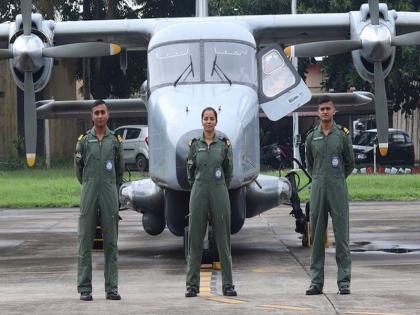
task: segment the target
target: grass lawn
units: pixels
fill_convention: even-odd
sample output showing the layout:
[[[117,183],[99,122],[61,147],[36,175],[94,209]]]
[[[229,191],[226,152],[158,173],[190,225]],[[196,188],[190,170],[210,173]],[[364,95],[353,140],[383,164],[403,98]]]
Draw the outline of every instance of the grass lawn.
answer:
[[[366,175],[359,174],[355,175],[350,175],[347,181],[350,201],[409,201],[420,200],[420,175]],[[303,201],[307,201],[309,198],[310,189],[303,189],[300,193],[300,197]]]
[[[45,207],[75,207],[79,205],[80,190],[80,186],[75,176],[72,168],[57,168],[48,170],[36,169],[32,170],[0,171],[0,208],[22,208]],[[351,175],[348,180],[349,193],[351,201],[371,201],[375,200],[379,201],[390,200],[399,201],[420,200],[420,175],[362,175]],[[307,201],[309,194],[309,189],[304,189],[300,194],[302,201]],[[145,176],[139,173],[132,173],[132,179],[138,179]],[[268,175],[276,175],[276,172],[269,172]]]
[[[46,170],[40,169],[31,169],[8,171],[0,171],[0,208],[22,208],[45,207],[77,207],[79,203],[81,187],[75,176],[74,169],[70,168],[58,168]],[[140,173],[132,173],[132,179],[136,179],[141,178]],[[128,174],[124,177],[128,179]]]

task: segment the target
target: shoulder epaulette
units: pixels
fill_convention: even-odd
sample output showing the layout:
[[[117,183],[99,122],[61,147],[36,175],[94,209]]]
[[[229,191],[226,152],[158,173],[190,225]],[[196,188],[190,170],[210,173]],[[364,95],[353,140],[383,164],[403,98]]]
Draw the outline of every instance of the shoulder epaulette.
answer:
[[[189,147],[191,147],[193,143],[198,139],[194,138],[190,140],[189,143]]]
[[[86,135],[86,133],[81,134],[78,138],[79,143]]]
[[[340,125],[337,125],[337,127],[343,131],[346,135],[349,135],[350,132],[349,129]]]
[[[225,146],[229,146],[227,147],[231,146],[231,144],[229,140],[225,137],[220,137],[220,139],[227,145]]]
[[[114,133],[114,135],[116,138],[119,144],[120,142],[120,145],[123,141],[122,137],[119,135],[115,135]]]

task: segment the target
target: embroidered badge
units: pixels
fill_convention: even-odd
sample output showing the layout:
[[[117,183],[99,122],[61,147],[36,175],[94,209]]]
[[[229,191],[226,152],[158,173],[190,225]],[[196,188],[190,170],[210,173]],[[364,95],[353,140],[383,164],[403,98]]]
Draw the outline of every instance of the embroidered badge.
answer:
[[[222,172],[220,168],[216,168],[214,171],[214,177],[216,180],[220,180],[222,177]]]
[[[111,161],[109,159],[106,163],[106,169],[108,172],[112,171],[113,167],[113,165]]]
[[[320,137],[316,137],[312,139],[314,140],[321,140],[324,138],[321,136]]]
[[[339,164],[339,160],[337,156],[332,156],[331,160],[331,164],[333,168],[337,168]]]

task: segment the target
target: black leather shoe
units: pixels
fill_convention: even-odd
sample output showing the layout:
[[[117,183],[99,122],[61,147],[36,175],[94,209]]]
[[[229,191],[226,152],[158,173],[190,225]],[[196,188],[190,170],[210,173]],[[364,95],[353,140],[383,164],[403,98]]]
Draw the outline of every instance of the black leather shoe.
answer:
[[[106,295],[106,299],[109,300],[121,300],[121,296],[117,293],[119,292],[107,292]]]
[[[223,295],[226,296],[237,296],[237,292],[235,290],[234,286],[229,287],[223,288]]]
[[[310,286],[308,290],[306,290],[306,295],[317,295],[322,294],[322,290],[321,290],[314,286]]]
[[[339,289],[338,294],[341,295],[348,295],[350,294],[350,290],[349,286],[344,286],[340,288]]]
[[[92,301],[93,299],[92,294],[91,296],[91,292],[81,292],[80,296],[80,300],[85,301]]]
[[[196,289],[192,287],[188,287],[185,294],[185,297],[196,297],[197,295],[197,291]]]

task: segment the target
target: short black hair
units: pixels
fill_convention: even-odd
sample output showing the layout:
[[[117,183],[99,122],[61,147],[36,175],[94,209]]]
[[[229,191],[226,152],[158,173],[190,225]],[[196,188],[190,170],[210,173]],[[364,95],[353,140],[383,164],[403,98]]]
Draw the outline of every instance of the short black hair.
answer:
[[[99,105],[105,105],[107,108],[107,105],[105,101],[101,99],[97,99],[97,100],[92,104],[91,109],[92,112],[94,108]]]
[[[207,107],[205,108],[204,108],[201,114],[201,117],[203,120],[204,114],[206,111],[212,111],[214,113],[216,120],[217,123],[217,114],[216,110],[212,107]]]
[[[319,97],[318,101],[318,105],[328,102],[332,102],[333,104],[333,102],[330,96],[326,95],[322,95],[324,96]]]

